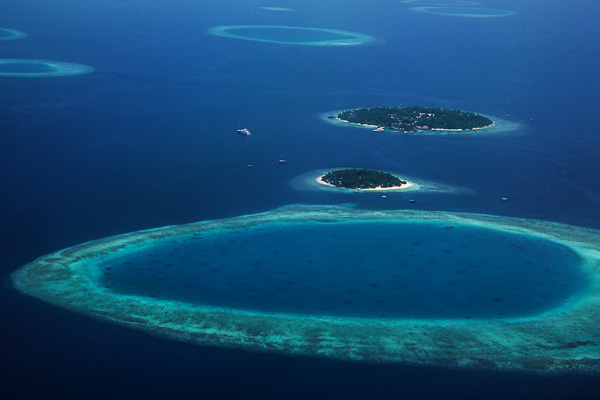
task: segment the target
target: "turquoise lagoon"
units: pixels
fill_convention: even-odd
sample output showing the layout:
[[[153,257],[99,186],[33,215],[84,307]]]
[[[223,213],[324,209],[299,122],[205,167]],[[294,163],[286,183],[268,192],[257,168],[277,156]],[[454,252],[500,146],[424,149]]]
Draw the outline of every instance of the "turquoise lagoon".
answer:
[[[218,232],[205,236],[183,238],[103,262],[98,266],[102,272],[100,282],[115,292],[257,311],[387,318],[498,318],[536,314],[557,306],[584,285],[578,267],[580,258],[567,247],[534,237],[460,225],[383,222],[274,225],[236,231]]]

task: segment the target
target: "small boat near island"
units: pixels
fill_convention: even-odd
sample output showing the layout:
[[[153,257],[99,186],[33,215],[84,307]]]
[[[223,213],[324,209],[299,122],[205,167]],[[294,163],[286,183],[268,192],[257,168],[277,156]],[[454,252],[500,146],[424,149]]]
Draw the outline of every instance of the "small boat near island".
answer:
[[[251,134],[251,132],[246,128],[242,128],[244,129],[239,129],[237,130],[238,134],[246,136],[250,136]]]

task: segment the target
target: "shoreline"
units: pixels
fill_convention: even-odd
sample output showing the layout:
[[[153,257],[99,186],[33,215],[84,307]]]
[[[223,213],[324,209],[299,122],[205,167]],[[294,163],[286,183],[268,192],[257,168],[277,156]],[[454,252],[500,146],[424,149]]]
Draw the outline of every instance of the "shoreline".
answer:
[[[475,130],[480,130],[494,127],[495,125],[493,121],[492,124],[483,127],[479,127],[468,129],[459,129],[441,128],[419,129],[415,132],[405,131],[392,130],[389,128],[384,127],[384,130],[381,132],[402,133],[416,133],[430,131],[438,131],[461,132],[467,132]],[[352,125],[357,126],[367,127],[380,128],[380,126],[376,125],[365,124],[357,123],[353,123],[342,119],[337,116],[336,115],[335,119],[341,122]]]
[[[354,188],[356,189],[342,187],[338,187],[329,183],[320,180],[326,175],[324,174],[316,178],[314,181],[322,185],[333,188],[338,189],[353,190],[357,192],[364,191],[371,191],[376,192],[404,190],[413,187],[413,183],[406,181],[406,183],[401,186],[394,186],[385,188],[381,187],[371,188]],[[396,177],[402,180],[403,179],[394,175]]]
[[[485,126],[481,127],[477,127],[469,129],[452,129],[436,128],[432,128],[428,130],[439,131],[452,131],[463,132],[476,130],[480,130],[489,128],[494,127],[495,124],[492,121],[492,124]]]
[[[357,123],[353,123],[342,119],[337,116],[336,115],[335,119],[341,122],[352,125],[358,126],[371,127],[375,128],[379,128],[379,126],[375,125],[365,124]]]

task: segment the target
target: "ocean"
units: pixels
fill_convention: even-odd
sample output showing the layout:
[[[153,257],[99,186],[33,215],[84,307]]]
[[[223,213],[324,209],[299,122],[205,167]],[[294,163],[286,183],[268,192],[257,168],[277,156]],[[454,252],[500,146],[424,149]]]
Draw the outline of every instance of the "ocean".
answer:
[[[477,213],[544,220],[600,229],[599,125],[600,83],[596,70],[600,60],[599,7],[595,2],[485,0],[471,3],[450,0],[396,1],[387,0],[267,1],[136,0],[130,1],[4,0],[0,6],[0,28],[24,32],[27,37],[0,41],[0,59],[57,61],[94,67],[93,73],[52,77],[18,77],[0,74],[0,124],[1,242],[2,391],[11,399],[199,398],[203,399],[274,398],[593,399],[600,397],[600,378],[587,375],[542,376],[520,372],[481,371],[353,362],[269,354],[196,346],[164,340],[59,309],[20,294],[11,286],[9,274],[42,255],[88,241],[139,230],[264,212],[291,204],[340,205],[372,210],[405,209]],[[322,117],[333,110],[398,105],[454,108],[499,117],[519,125],[505,133],[431,136],[391,134],[331,124]],[[310,171],[347,166],[378,169],[459,188],[456,192],[356,193],[301,189],[291,182]],[[361,45],[290,45],[303,33],[310,42],[319,38],[319,31],[244,32],[259,41],[211,35],[210,29],[237,25],[303,27],[354,32],[374,38]],[[240,128],[249,128],[252,136],[237,135]],[[452,8],[471,16],[452,16]],[[333,34],[325,31],[321,40],[330,40]],[[495,16],[473,17],[479,12]]]

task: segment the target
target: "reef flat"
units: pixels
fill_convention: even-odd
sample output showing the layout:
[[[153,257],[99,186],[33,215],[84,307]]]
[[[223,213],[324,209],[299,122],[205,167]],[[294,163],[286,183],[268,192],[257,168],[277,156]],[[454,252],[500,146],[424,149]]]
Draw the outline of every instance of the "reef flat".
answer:
[[[43,256],[13,273],[12,282],[19,291],[46,302],[98,319],[168,338],[201,345],[209,345],[258,351],[376,362],[392,362],[450,367],[520,370],[541,373],[557,373],[572,372],[598,374],[600,362],[600,231],[544,221],[482,215],[408,210],[372,211],[333,206],[303,206],[295,205],[264,213],[136,232],[86,243]],[[217,233],[267,227],[284,227],[288,225],[374,222],[403,223],[411,222],[478,227],[534,237],[567,246],[581,258],[580,268],[587,281],[585,288],[556,308],[534,316],[498,320],[476,319],[381,319],[258,312],[117,293],[99,284],[100,263],[167,243],[175,239],[200,237]]]

